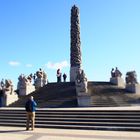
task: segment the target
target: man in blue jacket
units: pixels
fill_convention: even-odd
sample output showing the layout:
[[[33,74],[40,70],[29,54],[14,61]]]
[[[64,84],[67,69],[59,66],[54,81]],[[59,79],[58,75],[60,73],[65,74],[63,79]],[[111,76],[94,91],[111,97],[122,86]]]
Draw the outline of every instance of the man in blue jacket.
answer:
[[[37,104],[36,103],[33,98],[33,96],[30,96],[29,100],[26,102],[25,107],[27,114],[26,130],[29,130],[30,124],[30,120],[31,122],[31,130],[34,130],[35,120],[35,113]]]

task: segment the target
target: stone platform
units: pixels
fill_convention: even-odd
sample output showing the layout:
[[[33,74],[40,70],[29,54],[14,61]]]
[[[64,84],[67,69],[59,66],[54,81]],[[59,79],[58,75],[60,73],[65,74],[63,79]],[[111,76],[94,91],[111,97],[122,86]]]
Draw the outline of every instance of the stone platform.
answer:
[[[45,129],[37,128],[33,131],[25,131],[25,128],[17,127],[0,127],[0,139],[11,140],[139,140],[140,138],[140,133],[138,132],[125,132],[121,131],[117,132],[111,131],[103,131],[83,130],[79,130],[59,129]]]

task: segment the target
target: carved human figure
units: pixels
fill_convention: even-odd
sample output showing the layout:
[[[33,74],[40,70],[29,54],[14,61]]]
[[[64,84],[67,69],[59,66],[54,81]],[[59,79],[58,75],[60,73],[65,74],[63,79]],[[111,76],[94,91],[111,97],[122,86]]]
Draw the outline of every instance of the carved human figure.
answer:
[[[138,83],[137,80],[137,76],[136,71],[130,71],[126,73],[126,78],[125,79],[127,84],[137,84]]]
[[[11,80],[7,79],[5,81],[5,85],[4,92],[5,92],[9,91],[11,95],[13,91],[13,85]]]
[[[30,80],[28,78],[27,79],[25,75],[21,74],[18,79],[19,80],[18,83],[18,89],[22,88],[20,87],[24,88],[28,85],[30,84]]]
[[[43,78],[43,72],[41,68],[40,67],[39,71],[36,72],[37,79],[38,78]]]
[[[83,70],[79,69],[77,72],[77,76],[76,79],[77,83],[79,83],[87,81],[87,79]]]
[[[47,73],[46,75],[45,71],[43,71],[40,67],[39,71],[36,72],[36,75],[35,73],[33,77],[34,81],[34,84],[36,89],[42,87],[46,84],[47,80]],[[37,78],[36,79],[36,77],[37,77]]]
[[[81,66],[81,53],[80,44],[81,46],[80,37],[80,28],[79,15],[79,11],[78,7],[77,7],[74,5],[71,10],[71,52],[70,56],[71,55],[70,59],[71,67],[76,66]]]
[[[43,85],[45,85],[47,81],[47,75],[43,70]]]
[[[118,68],[116,66],[115,73],[115,77],[121,77],[122,75],[122,74]]]
[[[32,83],[32,81],[33,77],[32,72],[27,78],[30,83]]]
[[[83,92],[87,93],[88,89],[87,88],[87,79],[85,75],[84,70],[79,69],[77,72],[77,75],[75,83],[76,81],[76,87],[78,92]]]

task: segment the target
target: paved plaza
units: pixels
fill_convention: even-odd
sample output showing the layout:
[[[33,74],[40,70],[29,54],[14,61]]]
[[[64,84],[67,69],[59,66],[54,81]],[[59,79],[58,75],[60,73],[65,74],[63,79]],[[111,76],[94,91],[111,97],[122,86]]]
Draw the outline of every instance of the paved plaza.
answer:
[[[131,132],[113,131],[104,131],[86,130],[79,130],[61,129],[43,129],[37,128],[33,131],[26,131],[25,128],[21,127],[0,127],[0,140],[140,140],[140,132]]]

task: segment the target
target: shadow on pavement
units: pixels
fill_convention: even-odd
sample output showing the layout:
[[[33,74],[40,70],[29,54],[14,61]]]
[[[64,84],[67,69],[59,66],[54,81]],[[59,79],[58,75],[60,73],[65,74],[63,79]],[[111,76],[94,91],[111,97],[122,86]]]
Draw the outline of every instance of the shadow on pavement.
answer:
[[[12,133],[17,132],[25,132],[27,130],[0,130],[0,133],[11,133],[14,132]]]

